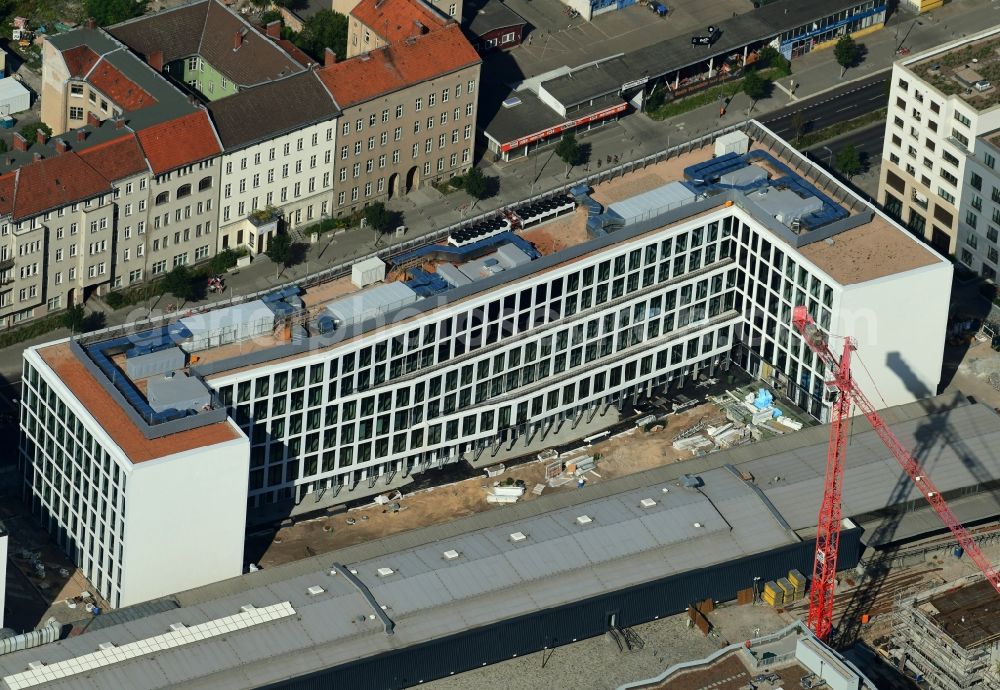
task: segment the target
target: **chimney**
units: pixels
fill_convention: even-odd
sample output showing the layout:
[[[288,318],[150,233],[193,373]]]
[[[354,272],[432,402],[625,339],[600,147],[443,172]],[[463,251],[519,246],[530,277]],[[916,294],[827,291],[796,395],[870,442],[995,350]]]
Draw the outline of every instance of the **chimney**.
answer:
[[[91,30],[96,29],[96,21],[95,19],[91,17],[86,20],[86,27]]]
[[[57,138],[54,142],[55,149],[58,155],[64,153],[69,150],[69,145],[65,140],[61,138]]]
[[[157,72],[162,72],[164,64],[164,55],[162,50],[158,50],[149,54],[147,57],[148,64]]]
[[[281,32],[282,24],[281,20],[274,20],[267,23],[265,29],[267,36],[277,39],[281,37]]]
[[[45,145],[48,140],[48,136],[45,131],[40,128],[36,130],[36,142],[40,145]]]
[[[82,129],[78,129],[76,132],[76,142],[83,142],[86,140],[87,134],[86,130]]]
[[[241,31],[237,31],[234,35],[234,39],[233,50],[236,51],[241,47],[243,39],[243,35]]]
[[[324,56],[324,66],[330,66],[336,63],[338,59],[335,51],[326,46]]]
[[[119,116],[114,119],[114,126],[116,130],[120,130],[124,127],[125,123],[124,117]]]
[[[12,139],[12,146],[14,150],[21,151],[28,151],[28,143],[24,136],[19,133],[14,133]]]
[[[87,119],[87,123],[89,126],[98,127],[100,126],[101,121],[97,114],[93,112],[88,112]]]

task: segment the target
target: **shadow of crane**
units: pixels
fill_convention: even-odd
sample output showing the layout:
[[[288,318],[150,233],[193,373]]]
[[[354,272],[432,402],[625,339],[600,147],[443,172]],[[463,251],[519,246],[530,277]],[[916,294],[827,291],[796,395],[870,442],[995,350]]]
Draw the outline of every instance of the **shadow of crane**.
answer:
[[[907,498],[914,486],[907,473],[900,468],[888,505],[896,507],[887,509],[882,520],[867,541],[874,552],[873,558],[862,562],[865,571],[840,619],[834,642],[839,647],[846,647],[857,641],[861,626],[861,617],[873,610],[879,599],[887,593],[889,569],[897,550],[892,547],[898,527],[908,511]],[[996,479],[988,473],[949,422],[950,411],[967,401],[958,393],[948,401],[940,402],[931,399],[932,392],[928,390],[898,353],[890,353],[886,363],[892,371],[897,374],[918,401],[927,416],[914,431],[915,446],[910,449],[911,454],[930,475],[947,447],[959,456],[979,487]],[[918,495],[910,501],[916,506],[924,499]],[[864,429],[868,423],[855,419]],[[887,418],[886,423],[892,426],[893,420]],[[1000,507],[1000,498],[995,499]]]

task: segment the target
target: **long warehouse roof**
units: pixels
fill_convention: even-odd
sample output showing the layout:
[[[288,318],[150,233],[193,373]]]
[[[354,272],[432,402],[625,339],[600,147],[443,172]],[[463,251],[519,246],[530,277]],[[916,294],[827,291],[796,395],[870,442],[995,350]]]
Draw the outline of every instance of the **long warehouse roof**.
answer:
[[[143,606],[139,618],[128,620],[128,609],[115,613],[123,622],[45,646],[0,656],[3,688],[32,687],[31,680],[44,677],[55,688],[158,688],[184,683],[187,687],[238,688],[278,681],[634,585],[795,543],[812,532],[822,484],[828,426],[806,429],[784,437],[661,467],[650,471],[420,529],[177,594],[181,608],[165,611]],[[983,405],[964,405],[928,416],[925,410],[941,408],[943,398],[889,410],[887,417],[906,446],[922,449],[919,455],[942,492],[1000,479],[1000,425],[993,410]],[[905,476],[865,422],[859,419],[849,442],[844,515],[863,515],[912,498]],[[678,480],[685,473],[701,476],[701,489],[685,489]],[[739,472],[754,474],[757,489],[739,478]],[[99,650],[108,641],[117,647]]]

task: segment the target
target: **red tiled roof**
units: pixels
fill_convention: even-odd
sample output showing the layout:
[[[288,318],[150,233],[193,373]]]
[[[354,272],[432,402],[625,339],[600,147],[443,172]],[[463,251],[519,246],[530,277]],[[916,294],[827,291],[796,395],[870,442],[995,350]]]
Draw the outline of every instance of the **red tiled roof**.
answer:
[[[89,71],[100,59],[99,55],[86,45],[79,46],[63,51],[62,55],[70,74],[75,77],[84,77]]]
[[[93,146],[82,151],[78,155],[108,181],[117,181],[144,171],[148,169],[144,155],[134,133],[128,132],[119,138]]]
[[[31,217],[51,209],[79,200],[90,198],[110,191],[110,184],[78,155],[71,152],[49,158],[31,162],[11,173],[14,177],[12,215],[15,220]]]
[[[102,60],[90,74],[87,80],[90,84],[127,112],[137,110],[157,103],[156,99],[140,86],[126,77],[116,68],[107,62]]]
[[[308,66],[317,63],[310,56],[305,53],[289,40],[285,39],[279,39],[274,41],[293,58],[304,66]]]
[[[154,174],[158,175],[185,165],[199,161],[221,152],[221,147],[216,133],[206,112],[202,110],[140,130],[137,135]]]
[[[466,39],[457,24],[450,24],[442,29],[381,48],[366,54],[319,69],[317,73],[342,109],[378,96],[481,62],[480,56]]]
[[[351,15],[389,43],[394,43],[411,36],[421,35],[421,25],[429,32],[444,26],[449,21],[437,12],[417,0],[363,0],[351,11]]]
[[[13,171],[0,176],[0,214],[7,215],[12,213],[14,198],[14,187],[15,173]]]
[[[237,439],[239,435],[228,422],[220,422],[154,439],[147,439],[122,411],[120,407],[72,352],[68,344],[61,343],[37,350],[40,356],[71,391],[133,463],[165,457],[189,450],[217,444]]]

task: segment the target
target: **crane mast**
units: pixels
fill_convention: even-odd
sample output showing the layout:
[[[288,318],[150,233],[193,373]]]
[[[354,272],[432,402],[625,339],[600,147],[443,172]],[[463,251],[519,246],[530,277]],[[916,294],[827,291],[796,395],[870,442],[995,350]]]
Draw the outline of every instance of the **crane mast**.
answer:
[[[847,435],[852,404],[866,417],[876,433],[947,527],[964,551],[983,573],[992,586],[1000,593],[1000,575],[983,553],[976,542],[950,509],[939,491],[919,464],[889,428],[851,376],[851,353],[857,348],[853,338],[846,338],[842,355],[838,361],[830,348],[827,335],[818,328],[804,305],[793,309],[792,324],[832,376],[826,386],[838,394],[833,406],[823,498],[818,517],[817,539],[807,624],[820,639],[827,640],[832,629],[834,592],[842,513],[842,494]]]

